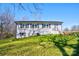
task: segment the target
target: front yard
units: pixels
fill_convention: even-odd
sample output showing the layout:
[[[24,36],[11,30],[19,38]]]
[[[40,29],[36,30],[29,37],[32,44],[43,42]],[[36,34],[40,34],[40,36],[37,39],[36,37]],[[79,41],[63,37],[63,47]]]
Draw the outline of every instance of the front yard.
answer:
[[[6,55],[4,56],[68,56],[75,55],[79,55],[78,51],[79,52],[78,44],[79,46],[78,42],[79,44],[78,40],[78,37],[71,35],[43,35],[41,36],[34,36],[26,38],[14,39],[16,38],[11,38],[3,40],[0,40],[0,55],[2,56]]]

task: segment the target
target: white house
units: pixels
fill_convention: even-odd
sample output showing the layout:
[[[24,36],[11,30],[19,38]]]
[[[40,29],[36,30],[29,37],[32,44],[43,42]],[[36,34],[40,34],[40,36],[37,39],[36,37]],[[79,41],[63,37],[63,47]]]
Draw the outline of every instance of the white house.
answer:
[[[52,34],[60,34],[62,31],[62,23],[64,22],[56,21],[15,21],[16,25],[16,38],[27,37],[34,35],[39,35]]]

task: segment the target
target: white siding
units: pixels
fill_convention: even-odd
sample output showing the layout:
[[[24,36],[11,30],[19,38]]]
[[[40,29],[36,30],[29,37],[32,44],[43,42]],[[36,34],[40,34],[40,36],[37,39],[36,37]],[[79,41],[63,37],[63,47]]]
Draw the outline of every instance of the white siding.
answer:
[[[37,33],[42,34],[40,35],[49,34],[59,34],[59,32],[60,30],[61,32],[61,25],[58,25],[58,26],[59,31],[54,31],[56,30],[54,30],[55,26],[56,25],[51,25],[51,28],[42,28],[42,24],[39,24],[39,28],[30,28],[30,26],[29,24],[29,28],[20,28],[20,25],[17,25],[17,29],[16,38],[27,37],[34,35]],[[25,33],[25,36],[20,36],[20,34],[18,33],[23,32]],[[34,33],[33,34],[33,32],[34,32]]]

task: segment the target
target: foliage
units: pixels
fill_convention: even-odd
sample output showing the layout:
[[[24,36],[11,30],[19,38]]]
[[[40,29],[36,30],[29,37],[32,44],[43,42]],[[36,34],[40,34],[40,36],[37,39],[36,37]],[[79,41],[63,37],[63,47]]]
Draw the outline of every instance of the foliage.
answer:
[[[13,34],[11,33],[5,33],[4,35],[6,36],[3,38],[8,38],[13,37]]]
[[[76,46],[78,37],[76,37],[71,35],[67,36],[69,35],[54,35],[48,34],[50,35],[46,35],[34,36],[23,38],[17,39],[13,38],[9,38],[8,40],[8,38],[4,40],[0,40],[0,55],[3,55],[1,56],[6,55],[13,56],[11,55],[16,56],[62,56],[63,55],[60,49],[56,44],[58,44],[62,49],[66,50],[66,52],[70,55],[71,55],[74,49],[73,47],[72,49],[72,45],[75,44]]]
[[[13,37],[13,34],[11,33],[5,32],[4,31],[2,35],[4,36],[2,36],[3,38],[4,39]]]
[[[79,32],[73,32],[68,35],[70,35],[74,36],[79,37]]]

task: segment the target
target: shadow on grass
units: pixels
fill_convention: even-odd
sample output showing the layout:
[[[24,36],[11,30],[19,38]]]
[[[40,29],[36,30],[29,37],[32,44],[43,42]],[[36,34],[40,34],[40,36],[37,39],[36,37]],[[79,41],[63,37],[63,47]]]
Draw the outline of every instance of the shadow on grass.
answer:
[[[77,40],[78,43],[76,44],[66,45],[72,47],[74,50],[72,54],[70,55],[73,56],[79,56],[79,44],[79,40]],[[62,47],[59,43],[55,42],[54,42],[56,47],[59,48],[59,49],[61,52],[63,56],[69,56],[63,47],[63,45]]]
[[[73,50],[72,56],[79,56],[79,40],[77,40],[77,44],[75,48],[74,46],[74,52]]]
[[[59,48],[59,49],[61,52],[63,56],[70,56],[66,53],[65,49],[59,44],[60,43],[54,42],[57,48]]]

